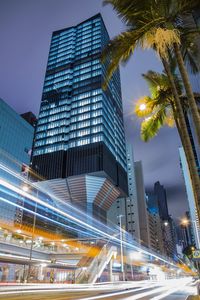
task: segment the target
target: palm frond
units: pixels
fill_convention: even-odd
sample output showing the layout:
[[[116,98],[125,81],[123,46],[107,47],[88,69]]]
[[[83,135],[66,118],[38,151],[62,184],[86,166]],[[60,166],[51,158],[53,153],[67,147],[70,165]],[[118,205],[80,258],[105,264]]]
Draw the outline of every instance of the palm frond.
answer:
[[[159,28],[154,28],[146,33],[145,33],[141,39],[141,47],[144,49],[155,48],[159,56],[167,60],[168,60],[169,53],[169,49],[171,48],[174,43],[179,44],[180,44],[180,35],[178,30],[174,29],[169,29],[158,27]]]
[[[118,67],[121,61],[122,62],[126,62],[127,60],[131,55],[134,51],[136,46],[135,43],[135,37],[133,33],[128,31],[123,33],[122,33],[112,40],[103,51],[102,54],[102,61],[104,64],[109,57],[109,63],[106,69],[106,77],[103,86],[104,90],[106,88],[108,83],[114,72]]]
[[[141,124],[141,138],[146,142],[147,142],[151,139],[157,135],[160,129],[163,125],[165,120],[166,115],[164,109],[161,109],[151,117],[145,119]]]

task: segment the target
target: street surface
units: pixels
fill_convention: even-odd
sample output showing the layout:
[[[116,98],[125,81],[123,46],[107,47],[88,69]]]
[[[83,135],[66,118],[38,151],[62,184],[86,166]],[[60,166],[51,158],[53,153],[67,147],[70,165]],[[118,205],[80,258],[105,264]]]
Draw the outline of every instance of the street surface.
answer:
[[[161,299],[168,300],[185,300],[188,295],[196,295],[196,287],[189,278],[183,278],[181,279],[166,280],[162,282],[155,282],[145,281],[121,283],[113,283],[89,285],[85,284],[79,285],[78,284],[72,285],[57,284],[51,285],[47,284],[37,285],[39,284],[26,285],[0,286],[0,300],[30,300],[68,300],[72,299],[77,300],[92,300],[99,299],[106,300],[104,299],[118,300],[116,299],[135,300],[139,299],[144,300],[157,300]]]

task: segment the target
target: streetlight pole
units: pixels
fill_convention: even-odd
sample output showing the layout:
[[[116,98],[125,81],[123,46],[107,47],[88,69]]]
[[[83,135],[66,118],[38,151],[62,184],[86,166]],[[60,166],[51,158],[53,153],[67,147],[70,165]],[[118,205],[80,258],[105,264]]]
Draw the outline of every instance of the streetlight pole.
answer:
[[[30,252],[29,259],[29,263],[27,277],[27,282],[29,281],[31,269],[31,263],[32,259],[33,247],[34,239],[35,229],[36,221],[37,205],[37,201],[35,204],[34,214],[33,223],[32,231],[31,242]],[[38,199],[38,188],[37,190],[36,196]]]
[[[122,233],[122,224],[121,219],[123,216],[124,215],[119,215],[118,218],[119,218],[120,230],[120,246],[121,262],[121,270],[123,278],[123,281],[125,281],[124,265],[123,252],[123,248]]]

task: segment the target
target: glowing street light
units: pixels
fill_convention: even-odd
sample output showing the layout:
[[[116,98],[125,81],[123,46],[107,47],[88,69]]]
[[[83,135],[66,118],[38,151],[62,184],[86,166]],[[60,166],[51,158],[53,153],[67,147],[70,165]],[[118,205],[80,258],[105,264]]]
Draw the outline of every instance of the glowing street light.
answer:
[[[164,223],[163,223],[166,228],[169,224],[168,221],[164,221]]]
[[[146,109],[146,104],[144,103],[142,103],[139,107],[140,110],[143,111]]]
[[[22,189],[24,190],[22,191],[28,192],[29,191],[29,187],[27,185],[23,185]]]
[[[200,243],[199,234],[197,226],[197,222],[193,220],[190,220],[186,218],[183,218],[181,221],[181,225],[185,226],[186,227],[191,223],[195,224],[194,225],[195,234],[197,239],[197,245],[198,243],[197,247],[199,250],[200,246]]]
[[[181,225],[186,226],[190,225],[189,224],[189,220],[185,218],[181,220]]]

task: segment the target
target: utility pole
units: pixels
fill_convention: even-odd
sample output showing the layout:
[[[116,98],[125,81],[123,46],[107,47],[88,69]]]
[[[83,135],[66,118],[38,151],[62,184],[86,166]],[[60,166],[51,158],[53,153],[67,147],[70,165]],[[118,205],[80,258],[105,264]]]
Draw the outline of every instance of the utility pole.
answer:
[[[121,270],[123,278],[123,281],[125,281],[124,265],[123,250],[123,243],[122,228],[122,224],[121,219],[123,216],[124,215],[119,215],[118,218],[119,218],[120,228],[120,246],[121,262]]]

